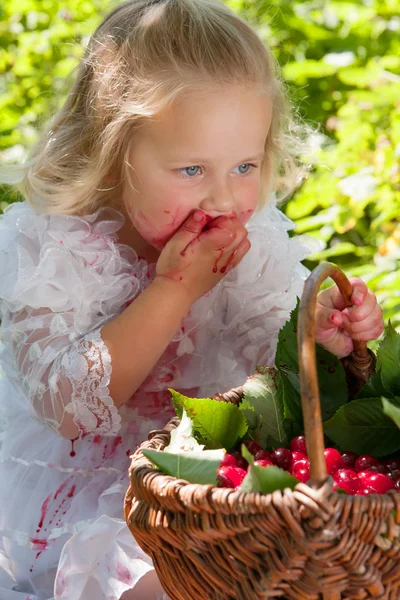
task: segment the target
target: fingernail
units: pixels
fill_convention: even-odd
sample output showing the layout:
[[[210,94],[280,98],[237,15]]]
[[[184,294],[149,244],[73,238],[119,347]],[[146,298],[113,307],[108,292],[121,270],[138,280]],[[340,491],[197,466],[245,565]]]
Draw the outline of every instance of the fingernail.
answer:
[[[193,214],[193,220],[200,223],[201,222],[203,221],[204,217],[204,213],[203,213],[200,211],[195,211]]]

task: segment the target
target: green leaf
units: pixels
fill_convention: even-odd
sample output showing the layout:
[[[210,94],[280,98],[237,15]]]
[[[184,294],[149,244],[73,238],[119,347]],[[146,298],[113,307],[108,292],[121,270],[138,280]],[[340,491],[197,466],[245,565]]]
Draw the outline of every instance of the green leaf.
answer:
[[[385,336],[380,345],[377,354],[377,366],[380,370],[381,374],[382,384],[386,390],[395,395],[400,395],[400,336],[392,326],[389,320],[389,323]]]
[[[256,423],[257,430],[254,434],[254,438],[264,447],[274,445],[278,447],[287,445],[288,441],[284,425],[284,407],[282,397],[279,392],[278,383],[279,372],[273,368],[259,366],[256,371],[246,382],[243,387],[244,393],[246,415],[248,415],[248,404],[252,407],[257,418]]]
[[[398,428],[400,428],[400,408],[390,402],[386,398],[382,397],[382,404],[384,413],[394,421]],[[396,400],[400,407],[400,398],[396,398]]]
[[[279,332],[275,362],[282,375],[282,379],[287,379],[284,383],[285,415],[293,419],[298,429],[303,427],[302,417],[300,420],[301,403],[300,398],[300,385],[297,344],[297,322],[299,306],[299,301],[296,307],[292,312],[290,319]],[[332,417],[340,406],[348,402],[348,391],[344,369],[339,359],[317,343],[316,352],[317,371],[321,404],[322,420],[324,421]]]
[[[336,414],[328,421],[324,423],[324,432],[342,451],[349,450],[359,454],[372,454],[377,457],[390,454],[400,449],[400,433],[397,427],[388,416],[384,414],[381,397],[355,400],[339,408]]]
[[[237,441],[243,437],[247,431],[248,427],[246,419],[244,415],[238,407],[231,403],[206,398],[206,399],[189,398],[171,389],[175,410],[180,418],[184,408],[188,416],[192,419],[194,432],[196,432],[203,442],[208,447],[222,447],[229,451],[235,445]]]
[[[382,396],[386,396],[391,398],[395,396],[392,394],[383,386],[381,375],[381,370],[379,369],[372,375],[370,377],[366,384],[365,384],[357,395],[356,399],[370,398],[374,398]]]
[[[217,485],[217,470],[224,455],[224,450],[211,450],[194,453],[189,453],[175,454],[147,449],[142,450],[143,455],[166,474],[192,483]]]
[[[249,465],[248,471],[240,487],[241,491],[250,492],[271,493],[276,490],[283,490],[287,488],[293,489],[298,484],[298,480],[282,469],[275,466],[261,467],[254,464],[254,457],[243,444],[242,447],[242,456],[248,461]]]

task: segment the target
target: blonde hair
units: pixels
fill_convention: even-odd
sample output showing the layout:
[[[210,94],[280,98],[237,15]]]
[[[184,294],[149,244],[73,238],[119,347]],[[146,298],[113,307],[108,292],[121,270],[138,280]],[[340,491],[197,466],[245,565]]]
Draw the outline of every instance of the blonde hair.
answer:
[[[93,34],[77,72],[75,82],[64,105],[33,151],[20,190],[35,209],[46,213],[87,214],[105,205],[112,205],[120,195],[120,183],[129,176],[128,153],[136,130],[155,117],[181,94],[196,89],[212,89],[223,83],[256,84],[271,98],[273,107],[272,124],[266,141],[265,156],[262,167],[262,194],[265,199],[270,191],[279,191],[281,198],[290,194],[307,172],[298,159],[304,145],[302,137],[305,126],[295,121],[274,57],[253,29],[223,4],[212,0],[129,0],[114,9]]]

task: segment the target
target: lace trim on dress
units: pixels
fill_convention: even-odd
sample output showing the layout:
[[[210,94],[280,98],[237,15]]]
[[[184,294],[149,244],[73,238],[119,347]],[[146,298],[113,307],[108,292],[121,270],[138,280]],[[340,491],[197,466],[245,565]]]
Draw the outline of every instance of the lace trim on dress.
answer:
[[[108,390],[112,368],[110,354],[101,337],[99,328],[74,343],[70,351],[64,355],[63,366],[72,386],[71,402],[65,407],[65,411],[73,415],[73,422],[78,428],[81,436],[88,434],[99,434],[107,436],[115,436],[121,427],[121,418]]]

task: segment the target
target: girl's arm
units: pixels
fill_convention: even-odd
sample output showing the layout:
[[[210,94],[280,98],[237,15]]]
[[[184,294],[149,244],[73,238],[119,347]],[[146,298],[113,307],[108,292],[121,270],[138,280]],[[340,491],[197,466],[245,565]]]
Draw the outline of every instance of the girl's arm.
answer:
[[[223,276],[222,268],[237,265],[251,246],[247,239],[247,232],[237,220],[217,219],[212,227],[204,233],[205,216],[203,212],[199,222],[190,217],[163,250],[157,264],[155,280],[126,310],[104,326],[78,337],[74,311],[53,312],[49,309],[36,309],[26,307],[16,312],[5,312],[2,326],[4,343],[13,351],[17,372],[12,376],[29,401],[34,418],[69,440],[84,434],[116,435],[120,427],[120,416],[116,407],[127,402],[150,372],[176,333],[194,301],[214,286]]]
[[[192,302],[191,298],[184,287],[169,279],[156,277],[153,283],[120,315],[102,328],[101,335],[111,356],[112,370],[109,388],[110,394],[116,406],[119,406],[127,401],[146,378],[172,340],[190,309]]]
[[[118,406],[128,401],[151,371],[175,335],[194,302],[221,280],[226,271],[222,268],[235,253],[234,259],[229,266],[231,267],[239,263],[250,247],[250,243],[247,239],[247,231],[238,221],[222,217],[216,220],[208,231],[202,231],[206,221],[204,213],[195,211],[168,243],[162,252],[157,263],[155,280],[122,314],[103,327],[101,335],[110,353],[113,365],[109,389],[114,402]]]

